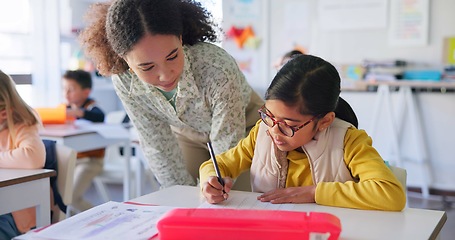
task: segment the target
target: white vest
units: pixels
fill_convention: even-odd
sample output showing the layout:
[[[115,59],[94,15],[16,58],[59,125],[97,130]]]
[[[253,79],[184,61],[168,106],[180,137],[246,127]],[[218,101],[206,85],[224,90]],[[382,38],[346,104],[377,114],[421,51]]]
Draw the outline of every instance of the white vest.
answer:
[[[336,117],[332,124],[325,130],[317,133],[313,139],[302,147],[308,158],[310,166],[313,182],[315,185],[320,182],[339,182],[354,181],[344,161],[344,139],[347,129],[353,125]],[[250,171],[251,173],[251,184],[253,192],[266,192],[274,189],[286,187],[286,182],[288,166],[287,152],[283,152],[278,149],[273,142],[267,131],[268,127],[261,121],[258,131],[256,146],[260,146],[255,148]]]

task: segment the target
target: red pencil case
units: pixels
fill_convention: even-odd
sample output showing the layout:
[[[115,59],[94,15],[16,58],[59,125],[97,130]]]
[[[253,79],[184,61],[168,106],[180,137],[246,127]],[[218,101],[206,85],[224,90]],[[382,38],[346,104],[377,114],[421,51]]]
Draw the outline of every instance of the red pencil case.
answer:
[[[159,234],[159,239],[163,240],[170,239],[233,239],[237,240],[246,239],[282,239],[333,240],[338,239],[341,231],[341,224],[339,218],[332,214],[320,212],[304,212],[272,210],[219,209],[199,208],[177,208],[166,213],[157,223],[157,227]]]

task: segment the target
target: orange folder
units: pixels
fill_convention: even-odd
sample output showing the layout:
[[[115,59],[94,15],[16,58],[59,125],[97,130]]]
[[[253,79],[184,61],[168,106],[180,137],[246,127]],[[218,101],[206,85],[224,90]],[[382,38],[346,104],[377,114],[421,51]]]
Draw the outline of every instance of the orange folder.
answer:
[[[62,104],[58,106],[53,108],[46,107],[48,108],[35,108],[35,109],[38,113],[44,125],[45,124],[64,124],[67,122],[66,109],[66,105]]]

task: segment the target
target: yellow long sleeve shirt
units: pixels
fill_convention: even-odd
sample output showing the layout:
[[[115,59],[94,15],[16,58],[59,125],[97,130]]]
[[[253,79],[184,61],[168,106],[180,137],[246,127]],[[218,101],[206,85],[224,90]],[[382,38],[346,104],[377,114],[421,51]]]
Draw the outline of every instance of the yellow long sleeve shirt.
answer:
[[[403,188],[392,172],[386,165],[380,155],[372,145],[372,141],[365,131],[353,128],[349,128],[346,133],[344,140],[344,162],[354,178],[359,180],[358,182],[350,181],[342,183],[340,182],[319,182],[316,187],[315,200],[317,204],[330,206],[351,208],[395,211],[399,211],[404,208],[406,201],[405,193]],[[252,161],[260,121],[259,120],[248,136],[240,141],[237,146],[221,154],[217,155],[218,164],[222,175],[236,178],[240,173],[249,169]],[[309,161],[305,153],[294,150],[287,153],[287,158],[289,161],[288,173],[286,181],[286,187],[291,187],[308,186],[313,185]],[[213,166],[210,160],[203,163],[200,168],[200,174],[201,182],[206,182],[209,176],[216,176]]]

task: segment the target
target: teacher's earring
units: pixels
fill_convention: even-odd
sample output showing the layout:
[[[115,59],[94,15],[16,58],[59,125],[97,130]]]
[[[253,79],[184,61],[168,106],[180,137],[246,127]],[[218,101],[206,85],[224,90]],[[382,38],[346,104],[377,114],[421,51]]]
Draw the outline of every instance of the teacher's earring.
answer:
[[[135,72],[130,68],[128,69],[129,73],[133,74]]]

